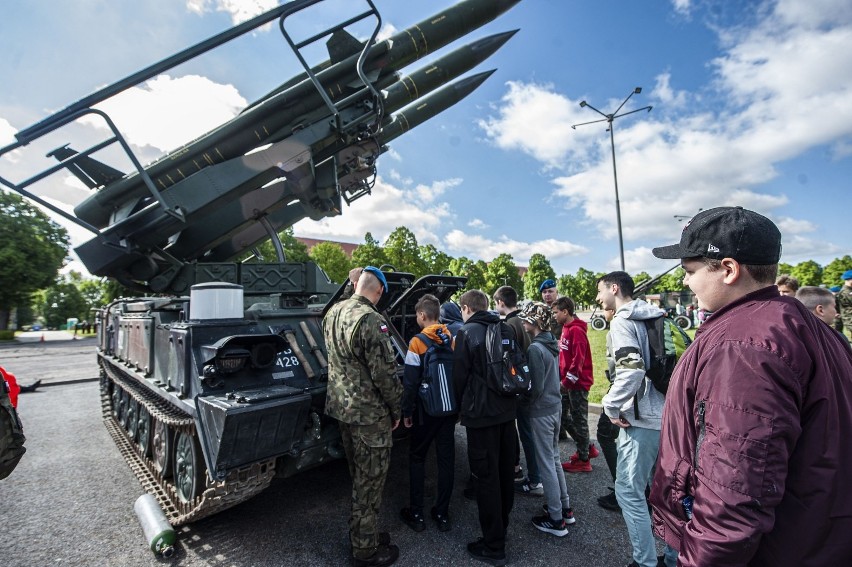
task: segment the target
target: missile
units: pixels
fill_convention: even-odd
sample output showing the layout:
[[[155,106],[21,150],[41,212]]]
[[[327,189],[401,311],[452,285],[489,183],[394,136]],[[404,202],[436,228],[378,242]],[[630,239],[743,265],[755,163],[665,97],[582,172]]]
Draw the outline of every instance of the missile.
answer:
[[[495,71],[491,70],[471,76],[444,87],[398,112],[392,118],[386,135],[384,131],[378,136],[380,140],[391,140],[428,120],[461,100],[483,83]],[[249,225],[243,230],[225,239],[222,243],[208,251],[203,257],[205,262],[213,262],[230,260],[246,251],[256,247],[268,238],[264,228],[255,223]],[[269,213],[266,218],[269,223],[276,231],[287,227],[309,216],[309,207],[302,202],[288,204]],[[386,147],[377,147],[373,141],[349,149],[357,149],[366,163],[374,163],[379,154],[388,151]],[[355,180],[368,175],[365,171],[351,172],[353,185]],[[348,175],[340,175],[341,189]]]
[[[187,221],[198,220],[182,230],[179,221],[164,213],[155,201],[133,216],[133,222],[107,229],[100,235],[74,249],[91,274],[112,276],[122,281],[132,280],[147,281],[152,292],[166,292],[170,282],[180,271],[164,267],[176,265],[175,259],[215,262],[230,260],[268,239],[270,228],[278,231],[308,217],[316,219],[341,214],[336,178],[329,175],[324,185],[322,171],[337,164],[337,160],[329,159],[319,164],[314,178],[309,146],[288,138],[265,150],[205,169],[187,180],[209,188],[210,195],[197,191],[187,191],[177,200],[175,191],[167,190],[163,194],[169,203],[179,201],[187,211]],[[443,87],[396,113],[387,120],[390,128],[382,138],[393,139],[457,103],[481,85],[494,71],[476,74]],[[388,148],[377,146],[374,141],[366,141],[344,149],[350,154],[340,171],[335,172],[338,182],[347,186],[350,191],[374,173],[375,159]],[[169,235],[180,230],[159,256],[150,249],[162,246],[163,235]],[[356,157],[370,165],[364,168],[345,168]],[[287,172],[286,179],[255,189],[280,175],[282,166]],[[118,245],[129,236],[135,248],[129,252]],[[227,178],[228,183],[218,183],[217,178]],[[104,240],[113,245],[104,247]]]
[[[147,280],[158,272],[142,251],[166,247],[169,254],[182,260],[194,260],[267,214],[299,199],[303,205],[289,207],[288,211],[298,211],[298,220],[307,216],[316,219],[340,214],[340,201],[335,181],[305,184],[306,179],[313,181],[312,163],[317,165],[318,178],[335,163],[319,163],[344,152],[347,143],[341,140],[328,120],[288,137],[273,134],[272,139],[284,138],[270,148],[205,168],[160,193],[167,206],[181,207],[185,217],[182,221],[167,213],[153,201],[119,223],[106,228],[100,236],[78,247],[77,252],[92,274],[107,275],[126,268],[137,279]],[[482,62],[504,45],[518,30],[513,30],[480,39],[457,49],[397,81],[383,93],[386,111],[393,112],[433,91]],[[438,110],[430,116],[460,100],[488,76],[481,74],[461,82],[453,87],[454,96],[443,95],[429,106]],[[136,252],[126,254],[118,244],[122,241],[133,242]],[[344,161],[348,162],[364,153],[360,147],[355,147]],[[114,243],[112,253],[102,251],[104,241]],[[345,174],[344,184],[351,185],[352,174]],[[267,185],[283,175],[287,176],[285,181]],[[416,123],[424,121],[427,115],[420,113]],[[386,118],[385,123],[393,125],[392,118]],[[402,115],[409,128],[411,120]],[[362,113],[356,110],[347,112],[354,115]],[[374,151],[377,146],[373,143],[368,145]]]
[[[273,134],[279,134],[287,128],[296,129],[303,127],[302,117],[313,115],[324,106],[324,101],[310,80],[306,79],[280,92],[275,92],[258,104],[252,105],[234,119],[167,155],[145,168],[158,190],[164,190],[205,168],[238,156],[270,142]],[[364,71],[380,88],[392,87],[398,70],[491,21],[515,5],[521,0],[465,0],[371,47],[364,65]],[[136,172],[109,184],[74,208],[78,218],[98,228],[103,228],[118,219],[117,211],[128,209],[141,198],[148,196],[149,192],[140,175]],[[353,55],[319,72],[316,77],[333,101],[343,101],[352,94],[354,84],[358,81],[354,66],[359,54]],[[321,112],[320,116],[328,116],[328,112]]]
[[[510,39],[518,30],[489,36],[462,47],[440,58],[429,65],[401,79],[385,93],[385,107],[388,112],[393,112],[444,84],[484,61]],[[240,206],[218,208],[199,225],[194,225],[188,217],[187,225],[169,248],[169,252],[180,258],[193,259],[201,257],[215,241],[228,237],[230,233],[255,220],[258,215],[255,211],[264,211],[276,205],[275,199],[298,198],[294,192],[274,189],[270,186],[239,197]],[[334,153],[342,151],[341,147],[328,149],[323,155],[314,154],[314,162],[321,162]],[[330,215],[314,213],[307,215],[316,218]],[[477,81],[470,81],[463,84],[471,85]],[[324,212],[329,213],[332,209],[328,207]],[[457,96],[456,101],[463,97]]]

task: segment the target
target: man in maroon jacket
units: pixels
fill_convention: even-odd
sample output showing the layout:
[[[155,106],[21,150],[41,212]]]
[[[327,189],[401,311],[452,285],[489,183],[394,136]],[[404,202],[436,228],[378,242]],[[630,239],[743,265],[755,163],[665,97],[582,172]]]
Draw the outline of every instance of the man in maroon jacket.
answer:
[[[712,313],[679,361],[668,390],[662,422],[660,450],[651,495],[655,533],[679,552],[678,566],[852,565],[852,493],[848,478],[852,470],[852,356],[834,333],[793,298],[780,296],[774,284],[781,250],[780,231],[769,219],[740,207],[720,207],[698,213],[685,227],[679,244],[653,249],[655,257],[681,260],[685,273],[684,283],[695,293],[700,308]]]

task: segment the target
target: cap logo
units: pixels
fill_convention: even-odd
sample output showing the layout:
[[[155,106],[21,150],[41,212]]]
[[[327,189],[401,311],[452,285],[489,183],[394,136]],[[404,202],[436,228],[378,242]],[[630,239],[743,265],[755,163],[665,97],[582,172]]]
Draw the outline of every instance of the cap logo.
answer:
[[[715,246],[711,243],[712,244],[708,244],[708,247],[707,251],[712,253],[713,252],[720,252],[720,249]]]

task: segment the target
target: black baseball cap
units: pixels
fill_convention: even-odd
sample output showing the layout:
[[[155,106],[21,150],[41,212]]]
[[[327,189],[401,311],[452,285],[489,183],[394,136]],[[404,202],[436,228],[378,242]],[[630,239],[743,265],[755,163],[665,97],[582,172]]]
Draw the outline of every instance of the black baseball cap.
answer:
[[[680,243],[652,249],[655,257],[663,259],[679,259],[697,257],[702,257],[719,260],[731,257],[744,265],[769,265],[778,263],[781,252],[781,234],[776,225],[769,219],[755,212],[738,207],[719,207],[700,212],[687,223],[683,230]]]

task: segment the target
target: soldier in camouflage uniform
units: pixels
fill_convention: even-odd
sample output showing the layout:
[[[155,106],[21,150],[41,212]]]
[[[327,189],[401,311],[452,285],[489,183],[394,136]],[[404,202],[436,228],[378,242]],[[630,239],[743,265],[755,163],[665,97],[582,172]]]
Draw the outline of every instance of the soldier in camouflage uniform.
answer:
[[[380,535],[377,528],[377,516],[388,469],[392,442],[391,431],[398,426],[401,414],[402,387],[396,375],[396,360],[387,324],[374,307],[388,287],[384,275],[376,268],[368,266],[359,277],[352,297],[336,304],[328,312],[323,320],[324,335],[329,357],[329,375],[325,413],[339,421],[343,444],[353,482],[352,511],[349,523],[353,565],[359,567],[392,565],[399,556],[398,548],[390,544],[387,534]]]
[[[840,316],[843,324],[843,328],[852,334],[852,270],[848,270],[840,277],[845,281],[837,295],[837,304]]]

